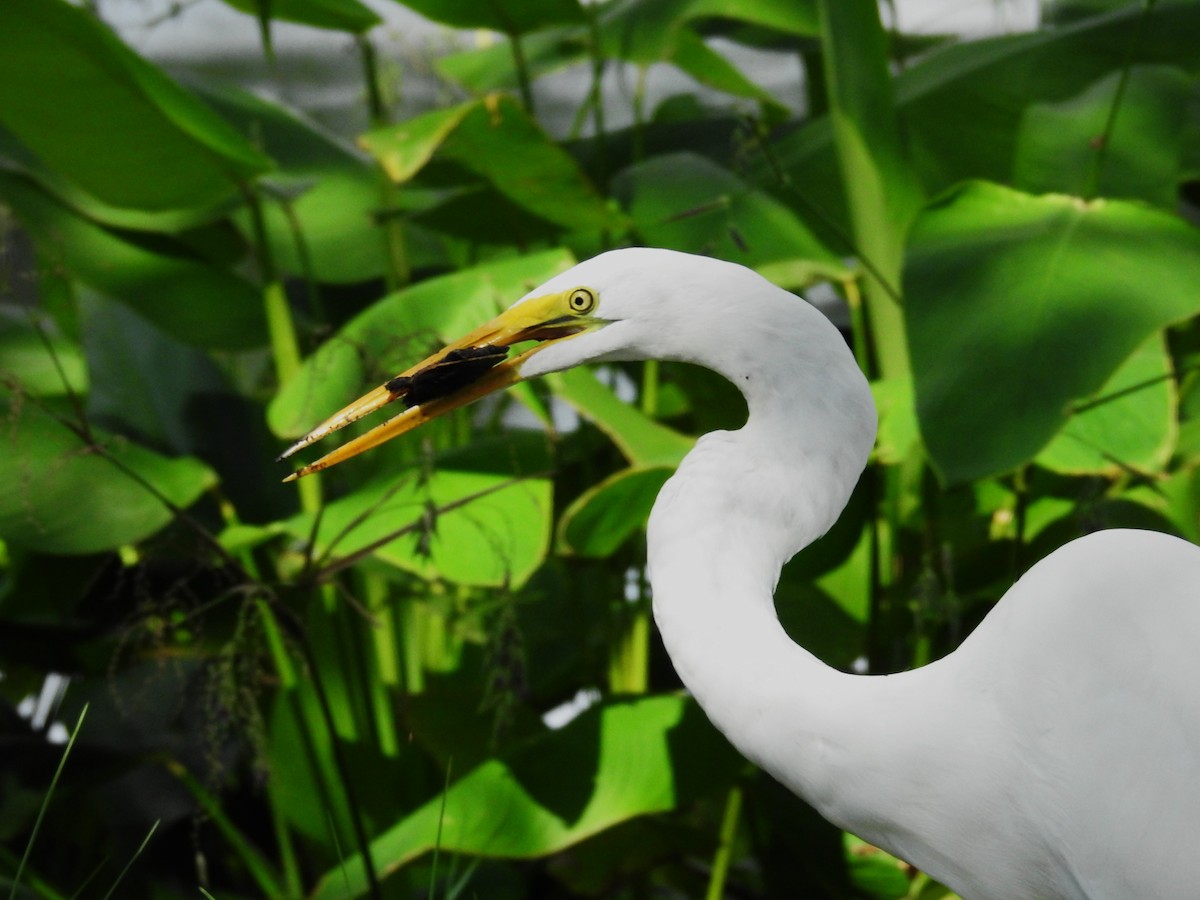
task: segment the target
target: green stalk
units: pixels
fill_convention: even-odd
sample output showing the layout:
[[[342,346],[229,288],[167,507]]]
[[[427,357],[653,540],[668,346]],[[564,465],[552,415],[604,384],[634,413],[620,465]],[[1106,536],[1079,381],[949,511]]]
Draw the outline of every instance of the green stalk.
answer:
[[[910,371],[901,300],[901,272],[907,228],[922,202],[921,189],[909,164],[900,134],[886,50],[887,44],[875,0],[818,0],[823,54],[833,136],[848,202],[853,235],[858,254],[867,263],[864,290],[878,368],[883,377],[902,377]]]
[[[395,291],[407,285],[411,279],[411,268],[399,202],[400,188],[394,184],[382,169],[378,169],[381,202],[383,212],[379,220],[384,242],[386,267],[385,276],[389,291]],[[367,93],[369,116],[373,128],[382,128],[390,123],[390,117],[384,95],[383,84],[374,47],[368,37],[361,35],[357,39],[363,70],[363,75]]]
[[[283,284],[278,272],[269,243],[261,201],[256,189],[252,185],[241,184],[241,191],[251,215],[256,247],[263,283],[263,300],[277,382],[282,387],[300,370],[302,358],[298,338]],[[305,478],[298,482],[301,507],[305,512],[315,512],[321,505],[320,483],[314,478]]]
[[[1117,117],[1125,96],[1135,52],[1140,43],[1145,24],[1153,10],[1156,0],[1145,0],[1142,13],[1139,17],[1133,34],[1126,48],[1126,54],[1112,102],[1108,111],[1103,129],[1096,143],[1096,153],[1093,159],[1084,193],[1086,199],[1094,198],[1099,188],[1099,182],[1108,150],[1108,146],[1115,126]]]
[[[409,599],[400,607],[401,619],[402,660],[404,676],[404,690],[411,695],[423,693],[425,688],[423,647],[424,643],[424,627],[426,615],[425,603]]]
[[[102,900],[109,900],[133,865],[143,852],[160,824],[161,820],[156,820],[134,854],[126,864],[114,882],[104,896]]]
[[[183,783],[238,856],[264,895],[273,898],[289,896],[264,855],[250,843],[225,813],[219,798],[215,797],[181,764],[173,759],[165,763],[168,771]]]
[[[394,612],[389,602],[387,580],[377,572],[367,571],[362,575],[365,598],[370,615],[372,655],[374,662],[374,677],[370,682],[374,717],[378,724],[378,739],[381,752],[388,758],[398,757],[400,749],[396,737],[396,728],[391,702],[391,693],[397,689],[401,681],[400,670],[401,655],[396,639]]]
[[[22,875],[36,840],[47,809],[82,725],[88,709],[85,704],[70,735],[40,807],[24,851],[11,885],[10,900],[15,900]]]
[[[720,900],[724,895],[724,888],[732,858],[733,849],[739,821],[743,795],[742,788],[735,786],[729,790],[719,834],[719,842],[712,866],[708,888],[704,900]]]
[[[532,84],[527,61],[519,35],[514,32],[508,34],[515,69],[520,93],[525,110],[532,117],[536,114],[532,90]]]
[[[375,900],[382,900],[383,893],[371,851],[370,842],[362,816],[352,772],[338,736],[334,714],[320,675],[319,669],[310,647],[302,640],[300,644],[310,675],[310,679],[327,734],[333,761],[343,793],[358,850],[363,860],[364,872],[371,897]]]

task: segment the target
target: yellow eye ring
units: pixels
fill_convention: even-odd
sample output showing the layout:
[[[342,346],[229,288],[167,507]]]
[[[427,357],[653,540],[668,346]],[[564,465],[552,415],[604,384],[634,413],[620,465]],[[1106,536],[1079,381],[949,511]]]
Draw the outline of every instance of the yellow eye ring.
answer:
[[[590,289],[584,288],[577,288],[570,293],[568,300],[568,304],[572,312],[579,314],[585,314],[591,311],[594,307],[596,303],[596,296]]]

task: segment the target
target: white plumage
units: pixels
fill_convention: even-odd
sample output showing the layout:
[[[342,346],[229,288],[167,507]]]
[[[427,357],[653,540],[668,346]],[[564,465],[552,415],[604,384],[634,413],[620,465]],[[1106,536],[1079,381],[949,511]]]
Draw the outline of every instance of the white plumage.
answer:
[[[518,380],[596,360],[665,359],[698,363],[721,373],[744,392],[750,413],[745,428],[704,436],[665,486],[651,514],[648,542],[655,617],[678,674],[719,729],[745,754],[837,824],[913,863],[971,900],[1026,898],[1184,898],[1200,894],[1200,549],[1170,536],[1140,531],[1106,531],[1077,540],[1037,564],[1011,589],[959,649],[922,669],[886,676],[852,676],[828,668],[786,636],[775,614],[772,595],[783,563],[833,525],[868,459],[877,424],[869,387],[839,333],[817,310],[739,265],[663,250],[627,249],[602,254],[551,280],[458,346],[535,338],[544,342],[480,382],[467,399]],[[563,332],[563,298],[579,287],[592,292],[596,303]],[[390,425],[385,438],[420,423]]]

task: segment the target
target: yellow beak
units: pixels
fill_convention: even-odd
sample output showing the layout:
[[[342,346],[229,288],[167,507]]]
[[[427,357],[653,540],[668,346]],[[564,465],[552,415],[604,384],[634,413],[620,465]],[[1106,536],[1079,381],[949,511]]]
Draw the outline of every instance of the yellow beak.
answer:
[[[507,388],[521,380],[520,368],[527,359],[550,342],[568,338],[601,324],[598,320],[572,313],[566,299],[571,292],[563,292],[530,299],[505,311],[495,319],[445,347],[338,411],[287,449],[278,459],[284,460],[305,447],[398,399],[404,401],[406,410],[284,478],[286,483],[349,459],[488,394]],[[531,340],[539,343],[508,359],[509,347]]]

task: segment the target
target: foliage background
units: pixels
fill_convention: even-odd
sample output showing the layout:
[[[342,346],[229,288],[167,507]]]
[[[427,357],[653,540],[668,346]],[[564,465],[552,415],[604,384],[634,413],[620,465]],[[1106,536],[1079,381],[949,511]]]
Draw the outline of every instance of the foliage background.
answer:
[[[291,110],[209,76],[180,82],[129,49],[103,23],[106,5],[10,0],[0,5],[0,455],[0,876],[12,896],[939,897],[945,889],[833,828],[738,758],[685,696],[650,626],[641,524],[659,486],[699,432],[739,424],[741,398],[708,372],[658,363],[558,375],[296,486],[280,486],[275,454],[319,419],[579,259],[626,243],[671,247],[747,263],[790,290],[830,284],[882,412],[873,464],[839,525],[786,569],[776,604],[789,631],[831,665],[870,673],[902,670],[950,652],[1023,570],[1064,541],[1096,528],[1133,524],[1200,539],[1196,501],[1200,155],[1200,3],[1067,0],[1046,7],[1036,32],[968,41],[890,32],[865,0],[561,0],[406,3],[439,24],[497,33],[495,42],[439,58],[447,103],[395,121],[394,80],[374,53],[375,13],[355,0],[232,0],[273,65],[272,30],[280,19],[345,34],[360,62],[368,130],[350,143]],[[722,56],[715,38],[799,58],[805,115],[795,113]],[[536,108],[538,80],[572,66],[586,75],[570,129],[550,134]],[[669,64],[703,85],[647,107],[646,71]],[[619,71],[632,80],[631,109],[616,117],[602,85]],[[544,715],[571,700],[591,708],[562,728]]]

